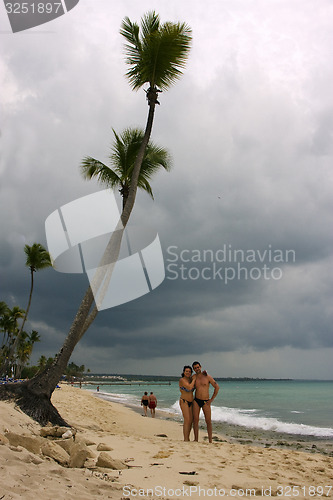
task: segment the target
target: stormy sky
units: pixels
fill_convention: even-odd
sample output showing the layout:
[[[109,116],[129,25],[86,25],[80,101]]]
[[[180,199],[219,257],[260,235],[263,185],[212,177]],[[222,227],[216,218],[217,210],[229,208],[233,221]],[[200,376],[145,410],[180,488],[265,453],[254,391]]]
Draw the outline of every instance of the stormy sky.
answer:
[[[94,181],[83,181],[79,171],[80,161],[88,154],[106,163],[112,142],[112,127],[118,132],[129,126],[145,126],[148,109],[144,91],[133,92],[124,76],[127,69],[119,27],[125,15],[135,22],[147,11],[157,9],[163,21],[185,21],[193,29],[193,47],[182,79],[168,91],[161,94],[151,139],[169,150],[174,162],[171,172],[159,172],[152,181],[154,202],[144,193],[139,193],[131,221],[136,227],[146,225],[157,230],[163,250],[166,278],[158,288],[138,299],[101,312],[72,355],[72,360],[94,372],[178,375],[184,365],[196,359],[214,376],[332,379],[332,191],[333,67],[331,54],[333,9],[331,1],[239,0],[217,0],[204,3],[197,0],[140,1],[84,0],[64,16],[44,25],[13,34],[2,4],[0,27],[1,135],[0,194],[0,300],[26,308],[30,284],[29,271],[25,266],[24,245],[39,242],[46,246],[45,220],[55,209],[103,188]],[[33,363],[42,355],[53,356],[61,347],[89,282],[85,274],[63,274],[50,269],[36,273],[34,294],[27,328],[38,330],[42,341],[34,347]]]

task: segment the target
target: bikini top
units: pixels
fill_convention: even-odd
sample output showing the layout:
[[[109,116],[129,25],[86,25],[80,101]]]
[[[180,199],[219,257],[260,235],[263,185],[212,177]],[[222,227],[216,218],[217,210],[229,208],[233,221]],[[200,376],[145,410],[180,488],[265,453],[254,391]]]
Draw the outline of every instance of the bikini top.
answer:
[[[193,389],[188,389],[184,387],[180,387],[180,389],[185,391],[186,392],[193,392],[194,391],[194,387]]]

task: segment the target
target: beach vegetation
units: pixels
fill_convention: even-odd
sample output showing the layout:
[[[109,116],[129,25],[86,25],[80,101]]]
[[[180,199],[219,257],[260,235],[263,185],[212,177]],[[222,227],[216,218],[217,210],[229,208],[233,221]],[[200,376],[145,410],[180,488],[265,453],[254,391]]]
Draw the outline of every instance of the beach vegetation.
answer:
[[[48,366],[49,366],[53,363],[54,359],[53,357],[46,358],[46,357],[47,356],[41,355],[38,361],[37,367],[39,371],[40,371],[44,369]]]
[[[116,262],[119,252],[123,230],[128,222],[135,203],[137,190],[140,185],[140,174],[142,165],[144,161],[152,130],[156,105],[160,105],[159,94],[167,89],[179,79],[185,66],[190,51],[192,38],[191,28],[183,22],[169,22],[161,23],[159,15],[153,11],[145,14],[141,20],[140,26],[127,17],[123,20],[120,31],[125,40],[126,62],[129,68],[126,75],[133,90],[137,90],[147,84],[144,90],[148,106],[148,114],[145,128],[130,174],[130,181],[127,185],[126,200],[119,221],[122,231],[117,230],[113,232],[103,257],[109,262]],[[17,405],[27,414],[43,425],[49,422],[59,425],[68,425],[51,402],[51,396],[65,370],[74,349],[99,312],[94,302],[93,289],[89,286],[82,300],[63,345],[52,363],[30,380],[19,384],[6,384],[0,387],[0,399],[15,399]],[[96,280],[99,284],[104,280],[111,279],[97,272]]]
[[[0,331],[2,334],[2,339],[0,355],[0,376],[10,376],[13,374],[12,369],[12,365],[15,360],[15,353],[13,346],[19,333],[19,320],[23,318],[26,312],[18,306],[11,308],[4,302],[0,302]]]
[[[24,318],[26,311],[16,306],[9,308],[5,302],[0,302],[0,330],[3,335],[0,354],[0,377],[6,377],[20,378],[23,367],[29,362],[32,352],[34,344],[40,341],[40,337],[37,331],[33,330],[30,334],[26,332],[19,327],[19,320]]]
[[[20,378],[22,373],[22,369],[29,361],[32,353],[33,347],[36,342],[40,342],[40,337],[37,331],[33,330],[30,335],[23,331],[20,335],[18,344],[17,349],[17,359],[15,373],[15,378]]]
[[[70,362],[72,363],[69,363],[65,371],[66,379],[70,381],[76,378],[82,379],[85,372],[86,372],[85,365],[81,365],[79,366],[74,363],[74,362]]]
[[[54,357],[45,358],[47,357],[42,354],[38,360],[36,365],[29,366],[25,366],[22,370],[21,377],[25,379],[30,379],[43,370],[48,366],[52,365],[54,361]],[[77,378],[79,379],[83,379],[85,374],[90,372],[90,370],[85,368],[85,365],[78,365],[71,361],[67,366],[65,370],[62,378],[71,381]]]

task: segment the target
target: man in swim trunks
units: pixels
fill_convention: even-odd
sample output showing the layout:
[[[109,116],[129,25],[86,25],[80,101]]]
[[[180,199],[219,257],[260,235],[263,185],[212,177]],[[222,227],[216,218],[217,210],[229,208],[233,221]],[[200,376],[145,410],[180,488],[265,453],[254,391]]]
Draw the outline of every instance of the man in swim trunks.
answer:
[[[193,405],[193,420],[194,440],[198,442],[199,426],[199,420],[200,410],[202,409],[204,414],[207,427],[208,437],[210,444],[212,441],[212,434],[211,411],[211,403],[215,398],[219,391],[219,386],[217,383],[206,371],[202,372],[200,363],[198,361],[194,361],[192,365],[193,369],[196,374],[195,391],[195,395]],[[213,385],[214,391],[212,397],[209,396],[209,385]]]
[[[150,392],[148,403],[148,405],[150,409],[152,418],[156,417],[155,416],[155,409],[157,405],[157,399],[153,392]]]

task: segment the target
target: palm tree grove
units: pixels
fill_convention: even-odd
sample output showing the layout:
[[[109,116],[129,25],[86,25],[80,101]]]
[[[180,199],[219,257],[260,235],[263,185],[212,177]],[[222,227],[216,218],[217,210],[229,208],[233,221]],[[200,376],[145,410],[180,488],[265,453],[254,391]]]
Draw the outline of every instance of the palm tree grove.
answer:
[[[133,90],[143,89],[148,108],[148,113],[144,129],[128,127],[121,133],[117,134],[113,129],[114,141],[107,165],[97,159],[88,156],[83,159],[80,166],[80,173],[87,180],[95,178],[105,187],[118,190],[122,198],[122,210],[120,223],[125,229],[135,204],[137,189],[140,188],[153,197],[151,181],[155,173],[161,168],[169,172],[171,165],[171,157],[165,149],[151,141],[155,110],[162,100],[161,93],[167,91],[181,77],[189,55],[192,39],[191,29],[185,22],[161,22],[159,15],[153,11],[143,15],[139,24],[126,17],[121,23],[120,34],[124,41],[125,61],[128,67],[126,77]],[[17,383],[8,383],[0,386],[0,400],[14,400],[20,409],[41,424],[68,425],[51,402],[52,394],[62,376],[65,372],[74,349],[97,315],[98,311],[94,301],[94,295],[90,285],[84,295],[64,342],[57,355],[48,363],[40,363],[40,371],[33,378]],[[16,336],[10,328],[5,329],[1,324],[5,336],[7,349],[16,348],[19,367],[29,355],[29,347],[23,344],[39,341],[37,332],[32,332],[29,337],[22,336],[25,323],[29,312],[33,287],[33,273],[37,270],[50,265],[45,254],[41,255],[38,249],[32,247],[27,253],[27,264],[31,272],[31,287],[27,309],[14,312],[17,318],[11,320],[16,326]],[[122,231],[114,231],[103,257],[110,259],[110,253],[115,263],[120,246]],[[18,316],[23,320],[21,326],[17,326]],[[40,259],[33,260],[35,250]],[[96,279],[103,280],[105,276],[101,276]],[[113,239],[118,232],[118,240]]]

